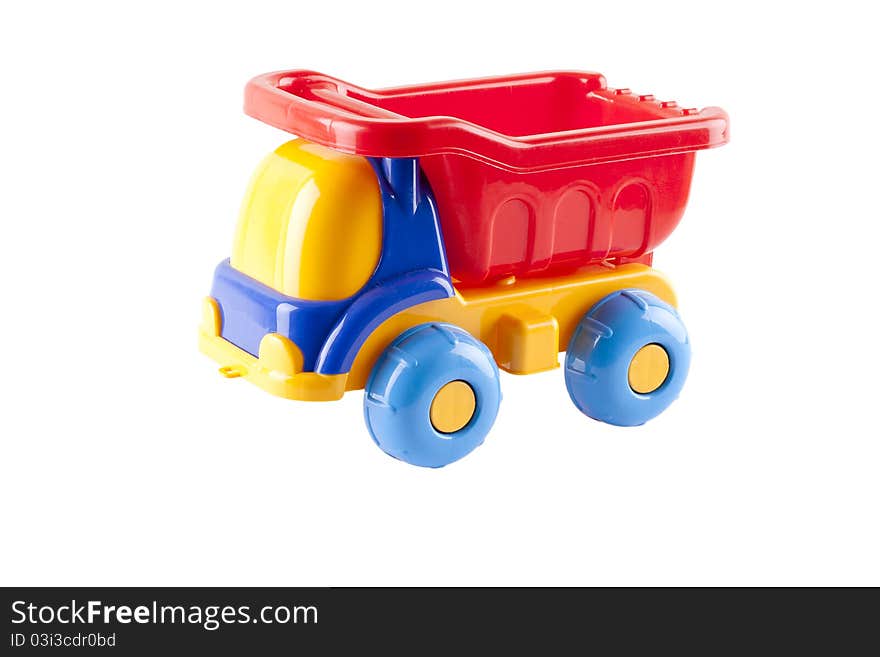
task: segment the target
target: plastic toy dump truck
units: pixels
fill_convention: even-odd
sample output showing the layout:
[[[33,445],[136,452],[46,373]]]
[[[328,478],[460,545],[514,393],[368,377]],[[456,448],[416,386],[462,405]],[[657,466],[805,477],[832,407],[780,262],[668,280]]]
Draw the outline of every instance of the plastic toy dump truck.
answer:
[[[328,401],[363,388],[366,426],[380,449],[405,462],[437,468],[460,459],[481,444],[495,421],[501,400],[499,369],[524,374],[557,368],[563,350],[565,386],[576,407],[591,418],[621,426],[640,425],[662,412],[680,393],[689,369],[690,345],[669,281],[651,267],[653,250],[673,231],[683,214],[697,150],[720,146],[728,141],[728,117],[720,108],[693,110],[607,86],[603,75],[579,72],[549,72],[370,91],[313,71],[294,70],[258,76],[246,86],[245,111],[251,116],[299,137],[280,146],[259,165],[244,199],[231,257],[217,266],[200,329],[200,346],[227,377],[244,377],[272,394],[295,400]]]

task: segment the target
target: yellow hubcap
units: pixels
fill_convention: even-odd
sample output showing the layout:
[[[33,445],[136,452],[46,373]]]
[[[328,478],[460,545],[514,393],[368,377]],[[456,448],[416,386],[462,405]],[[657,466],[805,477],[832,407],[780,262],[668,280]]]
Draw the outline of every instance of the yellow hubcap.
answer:
[[[630,364],[628,372],[629,385],[636,393],[646,394],[658,389],[665,381],[669,373],[669,358],[667,353],[659,344],[650,344],[641,348],[635,355]]]
[[[473,389],[465,381],[457,380],[446,384],[437,392],[432,402],[430,410],[430,419],[432,424],[437,431],[443,433],[454,433],[465,427],[473,417],[476,406],[476,401]]]

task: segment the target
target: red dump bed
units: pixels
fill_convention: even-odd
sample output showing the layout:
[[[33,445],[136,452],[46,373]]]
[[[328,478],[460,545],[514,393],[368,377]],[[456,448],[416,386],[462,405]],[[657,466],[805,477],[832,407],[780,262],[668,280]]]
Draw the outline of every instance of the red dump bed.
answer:
[[[525,276],[562,271],[605,260],[645,259],[675,228],[684,210],[691,178],[695,151],[724,144],[728,138],[728,117],[719,107],[695,111],[622,89],[609,89],[599,73],[553,72],[404,87],[373,92],[312,71],[289,71],[260,76],[248,83],[244,110],[255,118],[315,142],[349,153],[375,157],[418,157],[437,200],[452,275],[464,284],[475,284],[510,275]]]

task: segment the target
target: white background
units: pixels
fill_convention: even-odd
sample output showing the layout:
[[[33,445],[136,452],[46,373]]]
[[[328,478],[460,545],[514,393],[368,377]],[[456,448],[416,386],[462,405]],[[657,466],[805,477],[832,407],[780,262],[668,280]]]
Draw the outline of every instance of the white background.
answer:
[[[762,3],[584,2],[420,3],[243,2],[235,9],[221,3],[4,3],[0,15],[0,266],[2,454],[0,458],[0,583],[28,585],[654,584],[880,584],[878,375],[878,105],[876,23],[855,3]],[[370,87],[556,68],[600,70],[610,83],[691,106],[722,105],[732,117],[732,143],[699,155],[689,208],[679,229],[657,252],[655,264],[673,278],[695,350],[691,374],[682,396],[666,413],[638,430],[608,427],[580,416],[566,395],[561,370],[525,378],[502,374],[504,403],[486,444],[458,464],[434,471],[404,465],[378,451],[363,427],[361,392],[332,405],[279,400],[242,381],[226,381],[195,347],[196,328],[214,265],[229,253],[238,204],[252,169],[288,136],[241,114],[242,87],[253,74],[295,67],[312,68]]]

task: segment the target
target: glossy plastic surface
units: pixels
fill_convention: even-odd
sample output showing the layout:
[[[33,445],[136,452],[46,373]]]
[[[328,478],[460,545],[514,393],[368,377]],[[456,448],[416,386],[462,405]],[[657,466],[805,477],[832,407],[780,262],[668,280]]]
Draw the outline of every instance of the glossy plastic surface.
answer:
[[[565,359],[565,381],[571,399],[582,412],[595,419],[619,426],[633,426],[640,425],[658,415],[678,397],[686,379],[690,362],[690,346],[686,330],[676,310],[658,297],[642,289],[628,289],[612,293],[595,305],[580,322],[571,339]],[[650,344],[660,346],[668,358],[661,384],[650,392],[640,393],[633,389],[631,366],[637,355]],[[657,363],[650,360],[635,364],[648,369],[647,378],[654,378]]]
[[[326,375],[303,371],[302,352],[288,338],[275,333],[265,334],[260,342],[257,356],[247,352],[222,337],[220,333],[222,322],[220,307],[214,298],[209,297],[203,301],[203,317],[199,332],[199,349],[221,365],[220,373],[227,378],[243,378],[272,394],[284,398],[305,401],[331,401],[340,399],[345,392],[348,379],[348,374]]]
[[[429,323],[410,328],[393,341],[378,360],[366,386],[364,401],[364,411],[367,427],[378,446],[391,456],[411,464],[427,467],[440,467],[461,459],[481,444],[494,423],[501,400],[500,383],[498,369],[488,348],[464,330],[449,324]],[[471,417],[464,427],[451,433],[438,431],[431,420],[432,406],[439,392],[453,382],[465,382],[473,392],[476,404]]]
[[[567,348],[564,376],[571,398],[584,413],[612,424],[637,425],[661,412],[677,396],[686,375],[691,351],[668,280],[650,268],[652,250],[674,229],[685,208],[696,152],[728,141],[728,118],[720,108],[692,111],[608,85],[595,73],[552,72],[371,91],[311,71],[290,71],[258,77],[247,86],[245,108],[248,114],[306,139],[282,146],[259,171],[248,195],[232,259],[217,266],[212,295],[204,301],[199,343],[227,378],[245,378],[273,394],[292,399],[331,400],[365,386],[365,417],[372,436],[385,451],[412,464],[438,467],[462,457],[482,442],[499,409],[498,367],[522,375],[557,367],[559,350]]]
[[[578,323],[586,312],[601,299],[616,290],[635,287],[648,290],[671,303],[675,303],[675,296],[669,281],[660,272],[640,264],[630,264],[614,268],[596,267],[565,276],[543,279],[528,279],[489,287],[458,290],[453,297],[416,305],[385,320],[361,346],[349,374],[348,389],[363,388],[368,373],[385,348],[400,334],[410,327],[427,322],[449,322],[467,331],[488,346],[500,368],[516,374],[527,374],[553,368],[557,365],[559,351],[564,350]],[[555,323],[559,331],[547,331]]]
[[[422,158],[422,165],[435,190],[452,275],[466,285],[479,285],[512,275],[522,277],[564,272],[604,260],[650,262],[650,253],[674,230],[683,214],[693,170],[694,154],[680,154],[525,174],[507,172],[464,156],[450,155]]]
[[[247,378],[273,394],[294,399],[328,399],[340,397],[343,390],[362,389],[376,361],[394,339],[409,328],[428,322],[451,322],[469,332],[490,348],[500,368],[516,374],[527,374],[557,367],[559,350],[565,348],[585,312],[606,296],[620,289],[635,288],[649,291],[670,304],[675,304],[674,292],[668,280],[660,272],[640,264],[632,263],[616,267],[593,267],[565,276],[518,280],[487,287],[456,291],[453,296],[414,304],[384,319],[357,348],[355,357],[347,373],[338,374],[331,390],[325,378],[310,378],[283,370],[272,373],[273,365],[255,357],[260,352],[267,333],[274,334],[257,321],[249,322],[245,338],[251,335],[256,343],[253,355],[220,336],[222,320],[219,305],[213,298],[205,302],[217,310],[206,319],[200,332],[200,348],[225,368],[241,369],[247,373]],[[274,307],[284,320],[278,327],[302,351],[304,374],[313,369],[315,354],[319,353],[332,321],[323,319],[333,309],[327,304],[311,305],[291,314],[286,304],[269,301],[251,306],[244,305],[266,292],[265,286],[232,269],[226,263],[219,266],[215,278],[215,289],[236,292],[227,298],[227,307],[233,310],[233,322],[241,329],[245,321],[256,319],[273,325]]]
[[[435,203],[414,159],[381,160],[341,155],[306,142],[292,142],[278,149],[260,169],[244,207],[234,251],[238,268],[228,260],[217,265],[211,294],[221,313],[221,337],[255,357],[265,335],[276,333],[291,341],[301,351],[304,371],[328,375],[348,373],[362,343],[385,319],[412,306],[453,295]],[[302,298],[282,291],[294,288],[316,298]],[[381,223],[381,230],[372,230],[374,222]]]
[[[282,145],[262,161],[253,177],[244,199],[230,261],[232,267],[288,296],[312,301],[344,299],[357,293],[373,274],[380,257],[383,227],[381,195],[375,172],[366,158],[343,154],[326,147],[300,140],[293,140]]]
[[[679,109],[673,101],[659,102],[649,95],[634,96],[625,89],[609,89],[603,76],[597,73],[556,71],[407,86],[375,92],[314,71],[294,70],[263,74],[248,82],[245,92],[244,112],[266,123],[343,152],[376,157],[418,157],[461,153],[511,171],[527,172],[697,150],[720,145],[727,142],[727,116],[720,108]]]
[[[246,88],[245,111],[260,120],[344,152],[380,157],[417,157],[431,185],[439,208],[451,274],[465,285],[474,285],[511,275],[524,276],[565,271],[603,260],[650,262],[650,253],[674,230],[684,210],[692,174],[693,151],[720,145],[728,140],[728,118],[721,109],[690,110],[621,89],[609,89],[601,75],[593,73],[551,72],[370,91],[312,71],[288,71],[257,77]]]
[[[476,395],[472,387],[463,380],[454,380],[442,386],[435,394],[430,406],[430,422],[437,431],[444,434],[453,434],[466,427],[474,416],[477,405]]]

